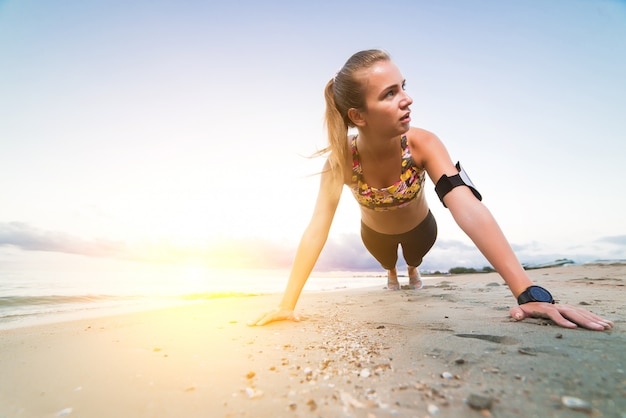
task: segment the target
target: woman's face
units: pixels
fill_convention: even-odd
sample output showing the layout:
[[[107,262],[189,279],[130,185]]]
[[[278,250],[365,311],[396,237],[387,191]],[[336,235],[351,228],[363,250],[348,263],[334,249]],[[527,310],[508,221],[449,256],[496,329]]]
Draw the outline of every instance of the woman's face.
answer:
[[[409,107],[414,101],[405,93],[405,80],[397,66],[392,61],[379,61],[363,73],[366,89],[365,97],[366,109],[362,111],[363,119],[366,127],[380,134],[393,136],[406,133],[410,126],[410,111]]]

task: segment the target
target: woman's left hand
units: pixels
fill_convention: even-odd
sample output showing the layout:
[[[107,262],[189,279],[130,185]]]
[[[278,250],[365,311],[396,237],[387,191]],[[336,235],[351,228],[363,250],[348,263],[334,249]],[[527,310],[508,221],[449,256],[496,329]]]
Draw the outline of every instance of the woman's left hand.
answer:
[[[564,304],[554,304],[539,302],[530,302],[509,309],[511,317],[519,321],[529,317],[536,317],[550,319],[560,326],[567,328],[576,328],[579,326],[592,330],[603,331],[612,328],[613,322],[592,313],[584,309]]]
[[[264,313],[259,316],[259,317],[252,321],[248,322],[248,326],[262,326],[267,324],[271,322],[288,320],[298,322],[301,320],[301,317],[292,310],[278,307],[278,308],[272,310]]]

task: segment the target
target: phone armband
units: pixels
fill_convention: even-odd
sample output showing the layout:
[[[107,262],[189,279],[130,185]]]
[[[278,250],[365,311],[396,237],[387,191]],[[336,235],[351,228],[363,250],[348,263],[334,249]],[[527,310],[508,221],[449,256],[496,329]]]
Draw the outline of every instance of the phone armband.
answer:
[[[460,186],[468,186],[476,198],[480,201],[482,201],[482,197],[463,168],[461,167],[460,162],[456,162],[456,167],[458,171],[458,174],[452,176],[442,175],[440,179],[436,182],[435,190],[444,207],[448,208],[443,201],[444,196],[448,194],[453,188]]]

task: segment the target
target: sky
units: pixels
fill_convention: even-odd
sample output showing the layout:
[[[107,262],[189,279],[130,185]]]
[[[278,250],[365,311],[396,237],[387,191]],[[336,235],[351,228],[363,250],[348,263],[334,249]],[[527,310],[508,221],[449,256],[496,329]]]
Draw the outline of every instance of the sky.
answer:
[[[542,263],[565,257],[578,262],[626,258],[626,229],[622,163],[626,149],[626,2],[615,0],[503,0],[277,1],[108,1],[104,2],[0,0],[0,261],[46,253],[138,261],[274,268],[288,268],[315,201],[323,159],[308,157],[325,146],[323,86],[353,53],[363,49],[380,48],[389,52],[407,80],[407,92],[413,97],[412,124],[437,133],[455,161],[461,161],[523,263]],[[367,270],[379,268],[359,241],[359,208],[345,188],[318,270]],[[426,195],[439,226],[439,241],[424,261],[423,268],[444,270],[457,266],[483,267],[487,263],[436,198],[432,182],[428,181]]]

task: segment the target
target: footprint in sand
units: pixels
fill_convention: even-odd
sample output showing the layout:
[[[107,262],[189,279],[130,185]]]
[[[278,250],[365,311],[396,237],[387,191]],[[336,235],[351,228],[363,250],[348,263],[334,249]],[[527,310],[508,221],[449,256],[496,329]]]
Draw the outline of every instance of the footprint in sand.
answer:
[[[510,345],[518,344],[520,341],[514,337],[506,336],[500,336],[481,334],[454,334],[455,336],[463,338],[471,338],[478,339],[495,343]]]

